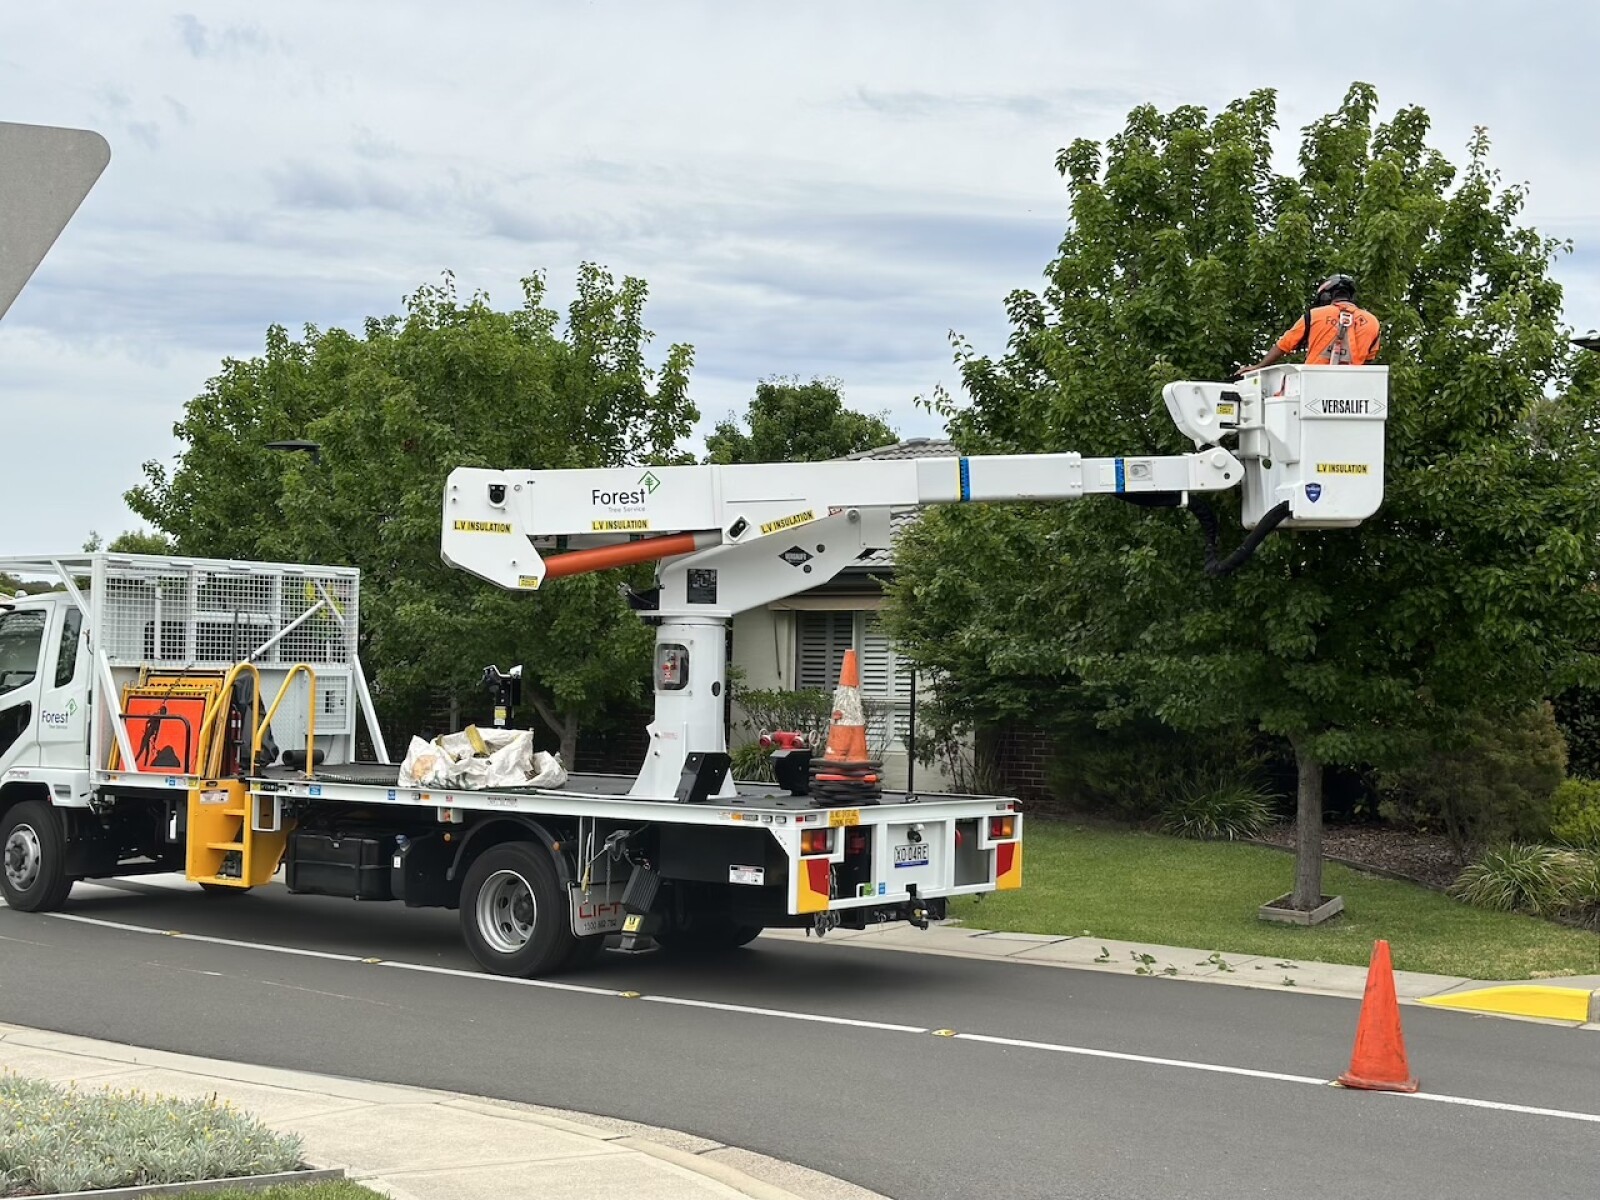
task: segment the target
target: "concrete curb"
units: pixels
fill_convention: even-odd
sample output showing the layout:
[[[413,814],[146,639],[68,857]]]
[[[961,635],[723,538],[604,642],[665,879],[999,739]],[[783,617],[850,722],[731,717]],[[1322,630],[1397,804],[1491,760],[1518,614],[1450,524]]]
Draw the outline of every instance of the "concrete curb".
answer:
[[[1089,935],[1047,935],[985,930],[944,921],[923,932],[900,925],[878,925],[862,931],[834,930],[826,942],[851,946],[1078,970],[1245,987],[1307,995],[1334,996],[1360,1000],[1365,992],[1368,967],[1303,960],[1284,960],[1268,955],[1239,954],[1099,938]],[[1416,1005],[1428,1000],[1504,985],[1531,986],[1524,981],[1491,981],[1396,970],[1396,991],[1401,1004]],[[1472,1008],[1440,1002],[1435,1008],[1455,1008],[1471,1015],[1543,1020],[1600,1029],[1600,1012],[1588,1011],[1590,993],[1600,987],[1600,977],[1583,976],[1567,983],[1553,979],[1537,984],[1551,992],[1584,997],[1585,1013],[1564,1007],[1562,1017]],[[789,941],[807,941],[803,930],[768,930],[762,937]]]

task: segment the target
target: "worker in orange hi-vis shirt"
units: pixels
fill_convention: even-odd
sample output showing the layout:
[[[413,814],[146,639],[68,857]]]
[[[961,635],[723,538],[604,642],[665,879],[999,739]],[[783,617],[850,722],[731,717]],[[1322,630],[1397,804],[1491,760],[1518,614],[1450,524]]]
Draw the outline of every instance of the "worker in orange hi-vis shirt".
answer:
[[[1304,350],[1306,365],[1363,365],[1375,358],[1380,346],[1380,326],[1377,317],[1356,305],[1356,283],[1349,275],[1335,274],[1319,286],[1314,305],[1308,309],[1306,315],[1284,334],[1260,363],[1237,368],[1239,374],[1273,365],[1289,355]]]

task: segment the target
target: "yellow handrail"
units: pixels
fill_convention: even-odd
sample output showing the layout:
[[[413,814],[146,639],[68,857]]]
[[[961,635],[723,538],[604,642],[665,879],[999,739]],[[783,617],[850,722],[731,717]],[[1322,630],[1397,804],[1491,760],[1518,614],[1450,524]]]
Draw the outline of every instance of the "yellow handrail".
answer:
[[[314,739],[316,696],[316,676],[311,667],[304,663],[298,663],[291,667],[266,715],[256,727],[252,749],[252,769],[256,757],[260,752],[265,732],[287,692],[289,686],[297,674],[304,672],[308,678],[308,713],[305,773],[308,778],[314,778]]]
[[[231,700],[234,686],[241,671],[248,670],[253,674],[255,682],[252,697],[252,719],[259,717],[261,680],[259,669],[251,662],[241,662],[232,667],[224,677],[221,688],[208,706],[199,734],[198,745],[205,749],[204,772],[208,777],[214,778],[221,772],[223,744],[219,737],[215,746],[209,746],[207,736],[217,716]],[[254,774],[254,751],[247,773]]]

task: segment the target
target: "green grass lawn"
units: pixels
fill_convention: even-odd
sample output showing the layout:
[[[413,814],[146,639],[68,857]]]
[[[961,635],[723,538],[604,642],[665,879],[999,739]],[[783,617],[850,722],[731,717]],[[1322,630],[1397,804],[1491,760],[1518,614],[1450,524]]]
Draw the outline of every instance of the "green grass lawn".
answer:
[[[1325,867],[1323,892],[1344,897],[1345,913],[1314,929],[1277,925],[1258,920],[1256,908],[1292,889],[1294,857],[1255,846],[1190,841],[1151,834],[1034,820],[1026,826],[1022,890],[952,902],[950,915],[975,928],[1139,941],[1233,953],[1366,965],[1374,939],[1388,939],[1397,969],[1489,979],[1531,978],[1538,974],[1600,974],[1600,936],[1531,918],[1474,909],[1424,887],[1371,876],[1331,863]]]

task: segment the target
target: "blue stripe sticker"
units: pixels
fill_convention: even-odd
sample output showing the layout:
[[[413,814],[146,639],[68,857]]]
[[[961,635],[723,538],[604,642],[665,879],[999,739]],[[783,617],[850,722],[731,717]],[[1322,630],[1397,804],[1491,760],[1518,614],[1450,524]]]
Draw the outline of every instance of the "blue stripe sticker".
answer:
[[[1124,459],[1119,457],[1114,460],[1115,464],[1115,490],[1118,494],[1125,492],[1125,472]]]
[[[962,456],[959,460],[960,492],[960,500],[964,502],[971,500],[970,471],[968,457]]]

